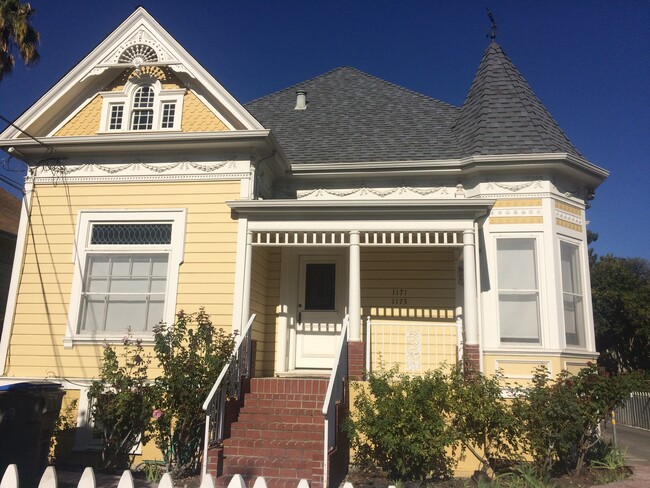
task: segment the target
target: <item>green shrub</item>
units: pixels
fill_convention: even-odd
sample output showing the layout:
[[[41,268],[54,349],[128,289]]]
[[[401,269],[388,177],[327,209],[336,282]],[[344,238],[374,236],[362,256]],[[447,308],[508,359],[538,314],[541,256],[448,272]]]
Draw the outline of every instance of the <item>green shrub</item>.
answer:
[[[140,442],[144,444],[149,440],[149,429],[152,407],[147,375],[150,358],[145,355],[141,341],[132,341],[129,333],[123,340],[124,348],[120,359],[112,346],[105,344],[100,369],[100,379],[92,382],[88,395],[92,405],[92,413],[96,428],[100,433],[102,440],[102,468],[123,470],[130,467],[134,457],[133,452]]]
[[[639,384],[637,375],[622,375],[616,376],[600,375],[595,365],[591,365],[575,375],[562,371],[552,380],[546,368],[540,367],[535,370],[531,386],[526,388],[518,388],[513,404],[513,412],[521,422],[526,449],[533,459],[536,466],[540,473],[546,475],[556,470],[581,472],[588,452],[598,441],[598,426]]]
[[[346,426],[352,445],[356,452],[355,461],[363,468],[378,468],[385,472],[391,480],[398,482],[410,480],[443,479],[451,477],[455,463],[451,452],[456,440],[448,422],[449,402],[449,385],[441,371],[428,372],[423,376],[411,377],[392,370],[387,372],[369,373],[367,389],[362,385],[357,387],[357,395],[354,401],[355,413]]]
[[[168,470],[173,476],[184,476],[198,473],[200,467],[205,424],[205,416],[202,405],[223,367],[233,354],[234,342],[233,336],[214,326],[205,310],[201,308],[196,314],[185,314],[182,310],[177,314],[175,325],[168,327],[162,325],[155,327],[155,354],[163,373],[155,379],[153,390],[153,418],[153,429],[156,445],[161,451]]]
[[[478,372],[474,372],[470,375],[465,374],[461,366],[457,365],[449,372],[449,399],[452,416],[452,425],[464,449],[468,449],[482,464],[485,472],[490,468],[494,471],[498,471],[498,464],[506,459],[510,462],[519,459],[518,450],[518,422],[512,412],[509,401],[503,397],[502,376],[498,374],[488,377]]]

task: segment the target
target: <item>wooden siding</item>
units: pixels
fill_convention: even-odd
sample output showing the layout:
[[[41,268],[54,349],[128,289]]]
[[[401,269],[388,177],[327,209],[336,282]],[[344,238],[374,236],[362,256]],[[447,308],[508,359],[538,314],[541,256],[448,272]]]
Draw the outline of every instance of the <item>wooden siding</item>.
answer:
[[[251,287],[251,312],[258,314],[254,326],[253,339],[257,340],[256,373],[257,377],[272,376],[274,372],[277,329],[276,319],[279,302],[280,262],[280,249],[269,249],[254,247],[253,252]]]
[[[182,132],[228,131],[229,129],[192,91],[187,91],[184,96],[181,126]]]
[[[187,222],[184,262],[180,268],[176,309],[193,312],[203,305],[216,326],[231,330],[235,267],[237,226],[224,202],[239,197],[239,182],[193,182],[181,183],[42,185],[35,186],[25,260],[20,286],[9,353],[8,376],[80,378],[97,376],[98,359],[102,352],[101,344],[77,344],[71,349],[63,349],[63,337],[66,331],[73,273],[75,269],[73,261],[74,242],[79,209],[156,209],[187,208]]]
[[[98,94],[84,107],[61,127],[54,135],[55,137],[74,136],[87,136],[96,135],[100,129],[102,103],[102,99]]]
[[[532,378],[535,368],[541,366],[545,366],[552,375],[556,375],[562,370],[566,370],[573,374],[577,373],[581,368],[585,367],[589,361],[596,361],[593,356],[586,354],[582,357],[577,355],[569,357],[564,356],[560,353],[542,355],[531,350],[527,355],[517,354],[486,354],[484,357],[484,373],[490,376],[499,370],[503,376],[505,382],[524,384]]]

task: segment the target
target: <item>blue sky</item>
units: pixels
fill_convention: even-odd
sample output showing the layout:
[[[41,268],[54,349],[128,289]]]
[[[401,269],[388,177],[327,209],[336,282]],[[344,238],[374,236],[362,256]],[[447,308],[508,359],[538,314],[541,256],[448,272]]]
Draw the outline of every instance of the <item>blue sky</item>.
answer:
[[[303,1],[145,1],[31,0],[37,12],[32,22],[41,34],[41,61],[31,69],[20,66],[0,83],[0,115],[13,120],[38,99],[138,6],[142,5],[242,103],[347,64],[381,78],[458,106],[463,102],[488,41],[489,24],[484,7],[490,6],[499,28],[497,40],[574,144],[590,161],[611,171],[611,177],[598,189],[587,218],[600,237],[594,247],[597,253],[650,258],[650,172],[647,168],[650,160],[650,2],[645,0],[505,1]],[[18,163],[0,152],[0,177],[22,181]]]

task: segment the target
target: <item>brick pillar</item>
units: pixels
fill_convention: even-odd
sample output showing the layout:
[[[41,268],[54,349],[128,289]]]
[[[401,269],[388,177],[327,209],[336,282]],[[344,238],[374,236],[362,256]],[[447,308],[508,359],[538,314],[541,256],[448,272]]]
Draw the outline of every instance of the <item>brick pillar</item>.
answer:
[[[365,362],[365,343],[361,341],[350,341],[348,344],[348,375],[350,380],[363,380],[364,376]]]
[[[480,371],[480,352],[478,344],[464,344],[463,358],[464,366],[466,373],[471,374],[472,371]]]

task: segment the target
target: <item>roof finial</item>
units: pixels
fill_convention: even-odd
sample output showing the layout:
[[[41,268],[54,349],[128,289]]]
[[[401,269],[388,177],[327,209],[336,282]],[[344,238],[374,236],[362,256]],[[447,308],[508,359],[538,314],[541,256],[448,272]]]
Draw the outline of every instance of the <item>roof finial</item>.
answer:
[[[489,8],[486,8],[487,12],[487,14],[491,23],[491,27],[489,37],[491,40],[491,42],[495,42],[497,28],[495,20],[493,15]]]

